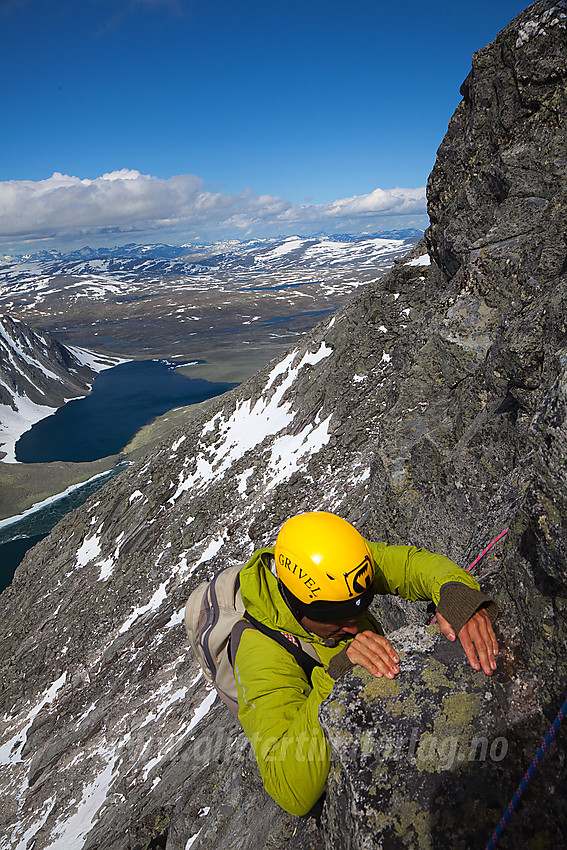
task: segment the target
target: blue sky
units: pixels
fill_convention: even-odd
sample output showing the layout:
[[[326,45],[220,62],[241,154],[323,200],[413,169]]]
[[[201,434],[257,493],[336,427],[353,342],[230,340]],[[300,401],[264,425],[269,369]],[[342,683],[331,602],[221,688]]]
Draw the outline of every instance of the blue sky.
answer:
[[[423,188],[449,120],[460,98],[459,87],[470,70],[472,53],[485,45],[528,4],[509,0],[476,0],[472,5],[438,0],[395,3],[378,0],[285,0],[245,0],[239,3],[213,0],[0,0],[0,251],[120,243],[129,241],[176,242],[311,232],[367,232],[385,227],[426,226]]]

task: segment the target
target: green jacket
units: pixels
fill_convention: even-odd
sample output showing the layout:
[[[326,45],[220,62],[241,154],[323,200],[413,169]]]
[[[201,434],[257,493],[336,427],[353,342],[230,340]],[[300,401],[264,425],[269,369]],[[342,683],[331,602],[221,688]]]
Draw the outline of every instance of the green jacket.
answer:
[[[345,640],[330,647],[320,638],[304,630],[282,599],[270,567],[273,562],[273,547],[257,550],[239,574],[243,601],[250,614],[269,627],[291,634],[313,645],[323,665],[313,671],[311,688],[303,671],[288,651],[266,635],[254,629],[244,629],[236,654],[234,668],[238,691],[239,719],[254,751],[266,790],[282,808],[295,815],[303,815],[310,811],[323,792],[330,764],[330,747],[318,720],[319,705],[331,692],[335,681],[328,672],[329,663],[345,646]],[[368,543],[376,568],[374,583],[377,594],[396,594],[410,600],[432,600],[437,606],[443,584],[456,582],[478,591],[477,582],[448,558],[409,546],[388,546],[384,543]],[[364,615],[357,621],[360,629],[379,630],[376,621]]]

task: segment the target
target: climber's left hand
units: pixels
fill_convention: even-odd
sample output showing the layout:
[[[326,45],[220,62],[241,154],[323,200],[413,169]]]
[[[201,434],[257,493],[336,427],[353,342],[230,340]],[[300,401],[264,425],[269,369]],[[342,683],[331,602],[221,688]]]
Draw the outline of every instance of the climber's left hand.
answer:
[[[478,671],[482,668],[485,674],[492,675],[496,667],[496,656],[498,652],[498,644],[489,615],[481,608],[467,621],[458,634],[459,639],[471,666],[474,670]],[[441,615],[437,613],[437,619],[441,632],[450,640],[456,640],[455,633],[449,622]]]

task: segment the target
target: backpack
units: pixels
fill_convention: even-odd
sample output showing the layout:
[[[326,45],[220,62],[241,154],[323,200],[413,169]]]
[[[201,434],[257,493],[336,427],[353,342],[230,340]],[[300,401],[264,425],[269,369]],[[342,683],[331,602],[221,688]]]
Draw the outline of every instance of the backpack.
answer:
[[[203,582],[191,593],[185,608],[185,625],[190,644],[207,681],[214,686],[219,696],[234,716],[238,715],[237,689],[233,669],[233,663],[242,633],[246,628],[254,628],[270,637],[292,654],[305,673],[310,683],[313,668],[322,665],[314,647],[292,635],[269,628],[255,619],[246,611],[240,591],[240,574],[242,564],[225,568],[215,575],[212,580]]]

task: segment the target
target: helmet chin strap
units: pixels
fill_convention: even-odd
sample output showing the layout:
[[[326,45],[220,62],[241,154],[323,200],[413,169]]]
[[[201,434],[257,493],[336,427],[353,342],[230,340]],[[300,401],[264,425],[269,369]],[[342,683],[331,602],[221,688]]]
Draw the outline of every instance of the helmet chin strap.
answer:
[[[287,589],[283,583],[278,578],[278,588],[282,597],[282,598],[293,615],[296,620],[300,623],[304,615],[295,607],[289,597]]]

